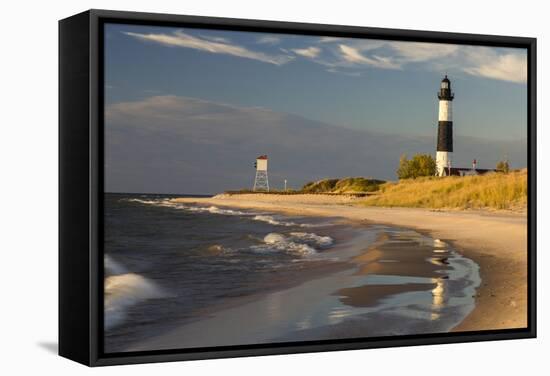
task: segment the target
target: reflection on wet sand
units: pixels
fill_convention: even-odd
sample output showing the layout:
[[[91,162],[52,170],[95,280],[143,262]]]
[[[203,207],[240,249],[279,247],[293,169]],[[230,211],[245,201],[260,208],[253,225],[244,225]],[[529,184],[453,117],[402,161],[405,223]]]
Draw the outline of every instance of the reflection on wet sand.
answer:
[[[445,283],[443,279],[439,278],[434,280],[436,284],[435,288],[431,290],[432,294],[432,308],[431,319],[436,320],[440,318],[439,310],[443,307],[445,299]]]
[[[343,304],[356,307],[373,307],[384,301],[397,298],[401,295],[406,296],[407,293],[423,292],[430,300],[430,320],[438,320],[441,316],[440,312],[446,302],[446,282],[453,267],[449,262],[450,253],[447,244],[439,239],[432,239],[412,231],[384,231],[379,234],[377,241],[364,253],[353,260],[360,265],[355,275],[367,277],[368,282],[359,286],[341,289],[337,292]]]

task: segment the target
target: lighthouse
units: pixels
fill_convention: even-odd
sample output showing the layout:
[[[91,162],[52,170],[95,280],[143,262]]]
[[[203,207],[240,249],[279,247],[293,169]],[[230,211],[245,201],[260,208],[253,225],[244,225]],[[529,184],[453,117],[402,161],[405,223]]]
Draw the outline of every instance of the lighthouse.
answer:
[[[436,156],[436,176],[443,176],[450,175],[451,169],[451,154],[453,151],[452,112],[452,102],[455,94],[451,91],[451,83],[446,74],[444,78],[441,82],[440,89],[438,93],[439,105],[438,130]]]

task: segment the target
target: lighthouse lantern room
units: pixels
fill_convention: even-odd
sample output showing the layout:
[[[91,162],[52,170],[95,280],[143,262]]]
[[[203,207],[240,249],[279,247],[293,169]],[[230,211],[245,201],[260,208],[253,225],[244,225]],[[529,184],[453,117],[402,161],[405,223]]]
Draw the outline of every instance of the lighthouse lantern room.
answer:
[[[441,82],[440,89],[438,93],[439,104],[438,129],[436,156],[436,176],[443,176],[450,175],[451,163],[451,154],[453,150],[452,113],[452,102],[454,98],[454,94],[451,89],[451,83],[446,74],[444,78]]]

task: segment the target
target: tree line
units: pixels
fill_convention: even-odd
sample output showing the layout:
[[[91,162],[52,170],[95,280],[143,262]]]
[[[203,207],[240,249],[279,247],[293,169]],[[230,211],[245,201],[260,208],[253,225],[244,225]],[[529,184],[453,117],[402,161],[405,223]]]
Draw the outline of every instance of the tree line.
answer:
[[[426,176],[435,176],[436,172],[436,162],[432,155],[428,154],[416,154],[410,159],[407,158],[406,154],[401,155],[398,168],[396,172],[399,179],[408,179]],[[502,173],[506,173],[510,172],[510,163],[506,160],[500,160],[496,166],[496,171]]]

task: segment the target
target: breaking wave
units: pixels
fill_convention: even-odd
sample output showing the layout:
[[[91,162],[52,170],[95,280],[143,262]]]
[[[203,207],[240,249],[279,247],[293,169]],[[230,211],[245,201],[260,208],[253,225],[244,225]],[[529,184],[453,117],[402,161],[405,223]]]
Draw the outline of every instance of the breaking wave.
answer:
[[[263,244],[252,246],[249,248],[253,251],[262,253],[273,252],[283,252],[292,254],[307,255],[312,255],[317,253],[319,248],[326,248],[333,244],[333,239],[327,236],[321,236],[312,233],[296,232],[292,232],[291,234],[285,235],[278,233],[270,233],[263,238]]]
[[[173,202],[169,199],[150,200],[146,200],[134,198],[129,199],[124,199],[129,202],[134,202],[147,205],[151,205],[165,207],[170,207],[175,209],[184,210],[192,212],[205,212],[213,214],[228,215],[232,215],[247,216],[256,215],[256,213],[249,213],[241,211],[229,209],[223,209],[216,206],[190,206],[179,203]]]
[[[169,199],[155,200],[149,200],[134,198],[129,198],[127,199],[122,199],[125,201],[130,202],[134,202],[147,205],[164,206],[168,207],[173,206],[173,202],[172,204]]]
[[[127,272],[121,265],[113,260],[108,256],[104,256],[104,263],[105,271],[107,276],[104,280],[104,327],[107,330],[122,323],[125,319],[127,315],[126,311],[131,306],[145,300],[165,297],[164,293],[156,284],[139,274]]]
[[[176,207],[178,208],[195,212],[206,212],[214,214],[229,215],[251,215],[250,213],[246,213],[241,211],[229,209],[222,209],[215,206],[206,207],[202,207],[198,206],[193,207],[183,206],[179,206],[181,207]]]
[[[290,235],[294,238],[299,239],[306,242],[311,242],[316,244],[319,246],[324,247],[328,247],[332,245],[333,244],[333,240],[331,237],[327,236],[321,236],[314,233],[298,232],[291,232]]]
[[[118,262],[116,262],[110,257],[106,255],[104,257],[104,271],[107,276],[122,274],[127,273],[127,270],[121,266]]]
[[[273,216],[269,215],[257,215],[253,217],[253,220],[264,222],[274,225],[281,226],[288,226],[286,227],[294,226],[307,228],[314,227],[321,227],[326,225],[324,224],[317,224],[299,223],[277,219]]]
[[[132,198],[130,199],[125,199],[126,201],[140,203],[146,205],[151,205],[165,207],[170,207],[175,209],[184,210],[192,212],[196,212],[216,214],[220,215],[252,217],[253,220],[268,223],[272,225],[289,227],[293,226],[307,228],[328,226],[326,223],[315,224],[303,223],[299,223],[291,221],[279,219],[271,215],[261,214],[250,212],[246,212],[238,210],[220,208],[216,206],[191,206],[173,202],[169,199],[146,200],[144,199]]]

